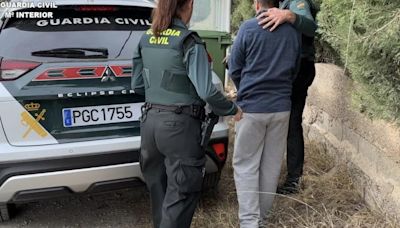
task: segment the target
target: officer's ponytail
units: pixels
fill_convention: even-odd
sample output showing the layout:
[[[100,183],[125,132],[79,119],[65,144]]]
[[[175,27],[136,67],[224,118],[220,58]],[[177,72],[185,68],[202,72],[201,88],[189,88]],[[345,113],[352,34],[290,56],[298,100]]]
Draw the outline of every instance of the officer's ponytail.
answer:
[[[152,20],[152,27],[153,33],[157,36],[163,31],[169,28],[172,23],[172,21],[174,17],[178,17],[177,12],[188,0],[159,0],[157,4],[157,9],[156,7],[153,11]]]

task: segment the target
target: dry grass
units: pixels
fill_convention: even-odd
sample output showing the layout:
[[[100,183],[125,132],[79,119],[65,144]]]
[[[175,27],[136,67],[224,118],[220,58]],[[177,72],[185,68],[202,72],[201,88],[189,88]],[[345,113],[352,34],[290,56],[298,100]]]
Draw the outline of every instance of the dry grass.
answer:
[[[393,220],[378,212],[370,210],[363,201],[359,193],[355,190],[348,172],[347,168],[342,166],[335,166],[332,159],[326,153],[324,149],[319,147],[315,144],[307,145],[305,172],[303,183],[302,190],[299,194],[288,197],[277,195],[274,208],[270,216],[268,223],[268,227],[330,227],[334,228],[339,227],[374,227],[378,228],[389,227],[400,227],[400,223]],[[237,203],[235,189],[233,179],[231,160],[228,161],[224,171],[218,192],[212,192],[203,197],[200,207],[195,216],[193,223],[193,227],[224,227],[238,227],[237,208]],[[231,142],[233,142],[233,136],[231,136]],[[232,152],[232,144],[230,148]]]
[[[294,200],[283,197],[277,197],[275,207],[270,218],[271,227],[378,227],[399,227],[399,224],[376,211],[372,211],[366,206],[359,193],[355,190],[347,169],[345,166],[335,166],[333,159],[328,156],[323,148],[316,146],[316,144],[307,145],[307,150],[305,172],[302,191],[293,197],[297,200]]]

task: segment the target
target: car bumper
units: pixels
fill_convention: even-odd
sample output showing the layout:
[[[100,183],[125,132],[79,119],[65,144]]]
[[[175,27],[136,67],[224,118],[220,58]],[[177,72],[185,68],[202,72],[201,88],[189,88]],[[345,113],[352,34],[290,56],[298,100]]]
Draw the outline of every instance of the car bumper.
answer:
[[[137,183],[141,183],[142,179],[139,162],[132,163],[106,166],[81,169],[69,170],[16,176],[11,177],[4,182],[0,189],[0,202],[23,202],[56,196],[71,194],[73,193],[96,192],[108,183],[112,184],[112,181],[121,180],[121,184],[124,183],[123,187],[127,187],[128,180],[132,180],[132,184],[136,180]],[[105,189],[110,190],[110,188],[106,188]]]
[[[143,180],[139,163],[140,137],[131,137],[98,141],[25,147],[19,147],[11,146],[6,143],[0,144],[0,203],[17,203],[75,193],[90,193],[118,189],[143,184]],[[228,127],[224,122],[220,122],[215,128],[210,142],[222,142],[228,144]],[[209,148],[207,154],[206,173],[218,172],[222,167],[224,162],[219,161]]]

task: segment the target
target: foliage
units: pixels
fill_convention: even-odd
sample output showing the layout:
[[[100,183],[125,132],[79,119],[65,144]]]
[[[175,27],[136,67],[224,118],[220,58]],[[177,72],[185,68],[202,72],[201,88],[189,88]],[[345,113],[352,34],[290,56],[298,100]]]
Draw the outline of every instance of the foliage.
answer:
[[[233,12],[231,20],[232,31],[236,32],[243,21],[244,21],[254,16],[255,16],[255,11],[253,8],[253,0],[234,0],[233,3]]]
[[[380,117],[386,119],[400,121],[400,1],[396,0],[355,0],[355,6],[352,20],[352,8],[353,0],[323,0],[321,6],[321,11],[318,17],[319,23],[319,30],[322,40],[329,43],[339,54],[342,62],[346,64],[347,69],[357,86],[354,96],[358,105],[372,117]],[[349,35],[350,21],[353,21],[352,28]]]
[[[343,66],[355,82],[357,88],[353,94],[357,105],[370,116],[391,120],[397,120],[400,124],[400,0],[355,0],[355,7],[352,15],[353,0],[314,0],[321,8],[317,18],[319,26],[316,42],[317,62],[331,62]],[[241,22],[254,14],[251,8],[252,0],[236,0],[232,21],[232,28],[235,32]],[[350,21],[353,22],[349,34]]]

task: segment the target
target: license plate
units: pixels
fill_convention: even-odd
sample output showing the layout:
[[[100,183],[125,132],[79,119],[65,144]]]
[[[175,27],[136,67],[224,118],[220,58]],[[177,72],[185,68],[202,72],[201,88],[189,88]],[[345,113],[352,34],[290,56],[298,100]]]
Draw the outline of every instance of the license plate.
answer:
[[[107,105],[101,106],[90,106],[86,107],[66,108],[62,110],[63,118],[63,123],[64,127],[74,127],[96,125],[110,124],[114,123],[129,122],[138,121],[141,114],[141,107],[144,103],[130,103],[128,104]]]

